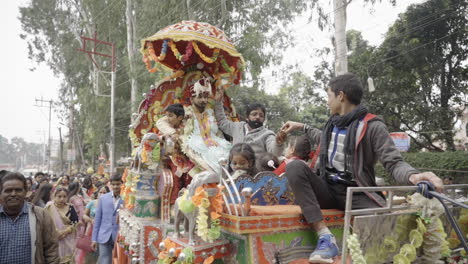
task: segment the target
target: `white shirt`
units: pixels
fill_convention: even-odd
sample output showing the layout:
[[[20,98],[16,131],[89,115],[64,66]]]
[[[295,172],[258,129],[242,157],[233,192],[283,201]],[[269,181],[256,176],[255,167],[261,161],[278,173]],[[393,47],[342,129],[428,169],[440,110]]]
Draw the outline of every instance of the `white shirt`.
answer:
[[[118,209],[119,202],[121,198],[120,199],[120,195],[116,197],[114,195],[112,191],[113,202],[114,208],[115,209],[113,210]]]

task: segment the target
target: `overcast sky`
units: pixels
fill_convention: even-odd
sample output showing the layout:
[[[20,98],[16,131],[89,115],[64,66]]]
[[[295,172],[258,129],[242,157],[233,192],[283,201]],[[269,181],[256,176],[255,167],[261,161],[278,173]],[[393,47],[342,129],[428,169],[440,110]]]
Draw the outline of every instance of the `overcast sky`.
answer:
[[[21,137],[30,142],[42,143],[47,139],[48,125],[48,108],[37,107],[35,100],[39,98],[57,100],[61,80],[53,75],[46,65],[38,65],[27,58],[27,44],[18,36],[22,32],[19,20],[19,6],[23,6],[29,1],[23,0],[2,1],[2,7],[0,11],[0,31],[3,35],[0,44],[2,55],[0,62],[0,94],[2,99],[0,105],[0,135],[10,139],[16,136]],[[355,29],[361,31],[365,39],[373,45],[378,45],[383,39],[383,35],[389,26],[406,7],[413,3],[420,3],[425,0],[399,0],[396,8],[386,3],[377,4],[373,7],[364,5],[362,0],[354,0],[348,8],[348,29]],[[293,28],[292,34],[297,38],[297,45],[289,51],[292,55],[285,58],[285,63],[298,63],[306,65],[303,54],[297,51],[328,45],[330,32],[320,32],[317,28],[315,20],[308,24],[305,19],[298,19],[297,24]],[[58,139],[59,120],[53,112],[52,117],[52,138]],[[62,133],[66,133],[66,128],[62,128]],[[36,71],[29,71],[34,67]],[[323,0],[327,4],[329,0]]]

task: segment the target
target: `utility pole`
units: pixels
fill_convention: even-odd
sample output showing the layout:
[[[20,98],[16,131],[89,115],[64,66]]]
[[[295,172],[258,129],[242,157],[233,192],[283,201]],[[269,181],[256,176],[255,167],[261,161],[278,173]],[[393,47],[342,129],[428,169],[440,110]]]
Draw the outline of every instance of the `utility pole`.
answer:
[[[346,9],[348,4],[348,0],[333,0],[334,16],[334,35],[335,57],[335,76],[348,72],[347,50],[346,29]]]
[[[64,167],[63,166],[63,143],[61,131],[61,128],[60,127],[58,128],[59,132],[59,140],[60,140],[59,144],[60,152],[59,150],[60,160],[60,172],[63,172]]]
[[[111,71],[111,111],[110,123],[111,127],[110,132],[110,174],[115,173],[115,125],[114,108],[115,94],[116,72],[116,66],[115,47],[114,43],[107,42],[97,39],[97,34],[95,31],[94,38],[92,38],[81,36],[83,47],[79,51],[87,53],[92,62],[95,64],[98,69],[100,68],[96,61],[94,60],[94,56],[99,56],[109,58],[112,60],[111,65],[112,70]],[[111,48],[111,55],[107,54],[96,51],[97,45],[101,44]],[[94,44],[91,50],[87,50],[87,42],[91,42]]]
[[[68,175],[71,176],[73,163],[75,160],[75,144],[73,134],[74,136],[74,121],[73,123],[74,117],[73,96],[73,87],[69,85],[69,109],[70,113],[69,114],[70,118],[69,119],[69,141],[70,143],[67,151],[68,171]]]
[[[48,131],[48,146],[46,151],[47,157],[48,155],[47,168],[47,172],[50,173],[50,168],[51,150],[51,112],[53,100],[44,100],[42,96],[40,99],[35,99],[37,108],[38,107],[48,107],[43,103],[48,103],[49,105],[49,116],[48,120],[49,124]],[[40,105],[37,105],[38,102],[40,102]]]

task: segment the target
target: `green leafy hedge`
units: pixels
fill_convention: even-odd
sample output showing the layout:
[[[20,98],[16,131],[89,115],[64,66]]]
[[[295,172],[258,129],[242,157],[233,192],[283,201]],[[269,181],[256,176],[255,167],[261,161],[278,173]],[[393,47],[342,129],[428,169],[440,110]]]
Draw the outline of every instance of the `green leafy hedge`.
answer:
[[[404,160],[414,167],[423,171],[432,171],[441,178],[448,177],[454,177],[454,183],[468,183],[468,152],[464,151],[456,151],[454,152],[429,152],[407,153],[402,153]],[[382,165],[379,162],[376,168],[376,176],[385,178],[386,182],[390,184],[395,183],[392,177],[386,173]]]

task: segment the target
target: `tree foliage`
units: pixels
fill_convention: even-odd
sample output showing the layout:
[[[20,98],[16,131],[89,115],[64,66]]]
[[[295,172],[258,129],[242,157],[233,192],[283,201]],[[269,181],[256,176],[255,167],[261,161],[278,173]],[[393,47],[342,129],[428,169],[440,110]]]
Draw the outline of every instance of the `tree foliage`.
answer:
[[[0,135],[0,163],[14,164],[17,169],[21,168],[25,163],[30,164],[41,164],[43,156],[42,150],[42,146],[39,144],[26,142],[23,138],[13,137],[10,141],[6,138]]]
[[[447,177],[453,177],[455,183],[466,183],[468,180],[468,152],[464,151],[448,151],[444,152],[430,152],[408,153],[402,153],[404,160],[414,167],[423,171],[432,171],[442,178]],[[376,168],[376,175],[379,177],[384,177],[388,183],[396,183],[386,172],[382,165],[379,164]]]
[[[362,79],[366,80],[368,76],[372,76],[376,85],[376,92],[365,94],[366,102],[371,110],[385,117],[391,130],[396,131],[411,131],[410,136],[418,147],[441,152],[445,148],[449,150],[455,150],[454,135],[454,126],[465,108],[468,91],[468,83],[466,79],[468,72],[466,61],[468,57],[468,30],[466,26],[468,19],[466,14],[468,3],[462,0],[430,0],[421,4],[410,6],[390,28],[386,35],[384,42],[377,48],[368,46],[359,34],[355,32],[350,33],[350,38],[355,39],[355,43],[360,43],[352,51],[350,58],[350,69],[360,75]]]

